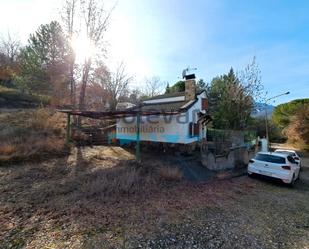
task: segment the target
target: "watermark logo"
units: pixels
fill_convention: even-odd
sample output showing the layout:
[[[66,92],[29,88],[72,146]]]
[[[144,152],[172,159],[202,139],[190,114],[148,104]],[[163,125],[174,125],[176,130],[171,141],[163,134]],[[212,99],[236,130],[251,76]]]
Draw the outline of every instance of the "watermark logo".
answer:
[[[156,125],[158,126],[146,125],[141,125],[140,128],[140,132],[143,133],[163,133],[165,132],[165,128],[162,126]],[[136,133],[137,131],[137,127],[135,126],[117,126],[117,132],[120,133]]]
[[[192,110],[191,112],[188,111],[184,112],[176,113],[167,112],[163,110],[161,111],[156,110],[158,109],[147,110],[148,113],[158,113],[159,111],[159,114],[149,115],[141,115],[141,121],[140,119],[141,124],[169,124],[173,122],[177,123],[178,124],[186,124],[190,122],[196,123],[198,120],[200,112],[201,113],[199,109]],[[126,117],[121,119],[123,123],[128,124],[135,124],[136,122],[136,117]]]

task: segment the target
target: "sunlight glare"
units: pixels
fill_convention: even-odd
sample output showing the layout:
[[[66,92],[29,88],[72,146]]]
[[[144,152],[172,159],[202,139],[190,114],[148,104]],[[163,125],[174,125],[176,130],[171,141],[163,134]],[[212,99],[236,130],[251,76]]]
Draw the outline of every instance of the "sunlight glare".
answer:
[[[96,52],[96,49],[92,42],[86,37],[88,36],[81,36],[79,37],[74,37],[72,40],[71,44],[74,51],[76,55],[76,60],[80,62],[82,62],[94,56]]]

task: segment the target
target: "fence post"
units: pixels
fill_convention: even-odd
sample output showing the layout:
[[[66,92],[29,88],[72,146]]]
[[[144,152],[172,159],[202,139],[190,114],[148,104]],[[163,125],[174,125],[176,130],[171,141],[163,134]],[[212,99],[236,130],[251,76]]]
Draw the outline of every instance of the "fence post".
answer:
[[[137,127],[136,132],[136,160],[137,162],[141,162],[140,147],[140,121],[141,117],[140,116],[140,112],[138,112],[136,118],[136,123]]]
[[[71,138],[71,114],[68,113],[67,116],[67,120],[66,135],[66,143],[68,144],[70,142]]]

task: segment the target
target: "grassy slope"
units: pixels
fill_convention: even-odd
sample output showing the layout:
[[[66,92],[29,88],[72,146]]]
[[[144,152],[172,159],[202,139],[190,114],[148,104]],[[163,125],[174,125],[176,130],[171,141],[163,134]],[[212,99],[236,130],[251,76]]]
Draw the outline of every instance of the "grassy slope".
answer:
[[[36,107],[41,105],[45,106],[49,101],[49,97],[40,95],[31,95],[22,93],[15,89],[3,87],[4,86],[0,86],[0,108],[29,108]]]
[[[0,165],[16,162],[25,161],[31,161],[35,159],[40,159],[53,156],[62,155],[65,153],[66,149],[64,142],[64,135],[63,133],[65,124],[65,120],[63,115],[52,110],[43,108],[40,108],[35,110],[31,109],[15,110],[10,109],[2,110],[0,114]]]

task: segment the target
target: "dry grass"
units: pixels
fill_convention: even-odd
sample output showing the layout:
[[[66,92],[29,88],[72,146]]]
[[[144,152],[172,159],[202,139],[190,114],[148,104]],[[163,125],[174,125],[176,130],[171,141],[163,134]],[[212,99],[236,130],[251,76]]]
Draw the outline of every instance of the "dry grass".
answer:
[[[31,118],[27,120],[27,126],[30,128],[35,130],[51,132],[55,134],[62,134],[60,133],[64,131],[63,130],[65,122],[63,119],[63,114],[58,113],[54,111],[45,108],[41,108],[34,112]]]
[[[33,163],[25,165],[0,168],[1,187],[0,192],[0,211],[2,218],[0,222],[0,248],[22,248],[27,246],[30,248],[120,248],[121,239],[129,235],[151,233],[166,222],[176,220],[185,212],[201,202],[203,206],[211,201],[213,194],[222,191],[217,186],[214,191],[208,187],[201,191],[199,187],[188,185],[184,182],[166,182],[160,175],[157,167],[162,165],[154,159],[145,161],[142,165],[123,159],[118,159],[110,155],[111,149],[118,154],[121,150],[108,147],[99,146],[94,149],[96,153],[78,147],[72,154],[74,161],[67,158],[54,159],[37,164]],[[100,238],[98,247],[94,245],[87,247],[84,240],[92,240],[94,236],[105,234],[109,237]],[[82,240],[76,245],[63,245],[69,241],[78,243],[78,237]],[[102,243],[106,243],[111,246],[104,247]]]
[[[159,175],[164,179],[170,181],[178,181],[182,179],[183,175],[183,173],[178,167],[174,166],[161,166],[159,169]]]
[[[14,153],[14,151],[15,153],[17,149],[16,145],[8,144],[3,144],[1,145],[0,146],[0,154],[3,155],[10,155]]]
[[[12,88],[8,88],[1,86],[0,87],[0,107],[22,108],[27,108],[36,107],[40,105],[44,105],[45,106],[49,104],[50,102],[50,97],[42,95],[31,94],[25,94],[17,90]]]
[[[115,168],[109,170],[99,171],[101,170],[96,171],[90,176],[81,177],[80,181],[81,191],[88,198],[97,198],[105,200],[116,199],[125,196],[129,196],[133,194],[137,194],[155,187],[158,182],[159,178],[155,175],[148,172],[134,164],[134,163],[128,166],[123,163],[123,166],[119,165]]]
[[[301,185],[293,189],[281,187],[245,177],[229,180],[196,185],[185,182],[165,181],[159,173],[158,167],[168,165],[169,161],[153,155],[144,155],[143,164],[139,165],[127,159],[129,153],[122,148],[114,147],[95,146],[91,148],[75,148],[68,158],[56,158],[38,163],[32,163],[0,168],[0,248],[138,248],[137,244],[123,246],[127,242],[136,240],[144,249],[148,246],[142,242],[145,237],[155,241],[157,235],[163,235],[165,240],[169,238],[168,232],[174,231],[186,240],[190,240],[191,235],[183,234],[178,225],[182,225],[188,231],[196,232],[197,240],[204,233],[197,233],[194,228],[199,226],[206,232],[219,228],[223,230],[215,239],[225,238],[226,229],[233,231],[227,224],[231,221],[241,221],[234,225],[241,227],[237,238],[242,238],[239,234],[254,230],[247,226],[249,218],[252,226],[257,225],[258,232],[268,231],[283,225],[277,223],[272,226],[274,221],[264,215],[266,210],[275,218],[284,209],[287,215],[293,214],[296,219],[287,224],[285,219],[281,219],[287,226],[291,227],[291,233],[284,237],[290,238],[295,232],[295,224],[306,225],[305,221],[308,220],[306,188]],[[152,246],[152,248],[173,248],[169,246]],[[301,180],[304,181],[308,175],[307,169]],[[280,231],[284,235],[286,230]],[[227,222],[223,221],[230,216]]]
[[[0,115],[0,164],[19,161],[27,161],[51,156],[64,154],[66,150],[63,131],[65,121],[60,115],[51,110],[42,108],[34,110],[7,112]]]

